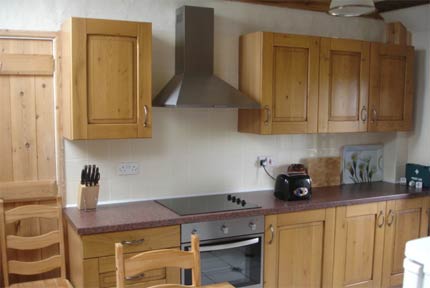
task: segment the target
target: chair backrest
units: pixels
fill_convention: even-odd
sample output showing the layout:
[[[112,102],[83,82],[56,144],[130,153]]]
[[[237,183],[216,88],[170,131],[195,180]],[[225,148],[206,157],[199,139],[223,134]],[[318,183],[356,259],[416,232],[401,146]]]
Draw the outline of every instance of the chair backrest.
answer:
[[[61,269],[61,278],[66,278],[63,229],[62,217],[61,200],[57,198],[57,203],[55,206],[43,205],[24,205],[5,211],[2,200],[0,200],[0,241],[4,283],[7,288],[9,285],[9,274],[28,275],[35,275],[47,272],[57,268]],[[58,226],[58,230],[54,230],[44,234],[30,237],[26,237],[15,235],[6,235],[6,225],[14,223],[19,223],[19,221],[33,218],[57,219]],[[8,260],[8,249],[23,250],[31,250],[45,248],[55,244],[59,244],[59,254],[38,261],[28,262],[26,261]]]
[[[166,249],[150,251],[141,253],[124,260],[123,244],[119,243],[115,243],[116,269],[117,287],[123,288],[125,279],[142,273],[150,270],[171,267],[186,269],[192,269],[192,287],[201,286],[200,261],[199,239],[197,235],[191,235],[191,251],[182,251],[174,249]],[[189,287],[191,286],[186,286],[167,284],[165,285],[157,285],[156,287]]]

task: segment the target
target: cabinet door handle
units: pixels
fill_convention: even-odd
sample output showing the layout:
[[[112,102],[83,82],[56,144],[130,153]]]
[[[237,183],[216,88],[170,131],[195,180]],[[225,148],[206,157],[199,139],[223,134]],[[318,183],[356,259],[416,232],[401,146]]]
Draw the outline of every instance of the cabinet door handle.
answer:
[[[130,246],[139,245],[143,243],[144,243],[144,239],[138,239],[136,240],[127,240],[121,241],[121,244]]]
[[[387,217],[387,225],[390,226],[393,224],[395,216],[393,211],[391,210],[393,209],[390,209]]]
[[[381,210],[379,213],[377,220],[377,223],[379,224],[377,224],[379,228],[383,227],[384,223],[385,223],[385,219],[384,212]]]
[[[375,107],[373,107],[372,112],[372,122],[376,122],[377,118],[377,111]]]
[[[361,120],[364,122],[366,122],[367,118],[367,111],[366,106],[363,106],[361,110]]]
[[[148,109],[147,105],[145,105],[143,106],[144,112],[144,121],[143,126],[146,127],[149,125],[147,123],[148,119]]]
[[[271,224],[269,227],[271,233],[271,237],[268,243],[271,244],[273,243],[274,237],[274,233],[275,233],[273,225]]]
[[[134,280],[139,280],[144,278],[145,275],[146,274],[142,273],[137,275],[126,277],[125,276],[125,280],[131,281]]]
[[[269,107],[269,106],[266,105],[264,108],[266,112],[266,120],[264,122],[265,125],[268,125],[271,118],[271,111]]]

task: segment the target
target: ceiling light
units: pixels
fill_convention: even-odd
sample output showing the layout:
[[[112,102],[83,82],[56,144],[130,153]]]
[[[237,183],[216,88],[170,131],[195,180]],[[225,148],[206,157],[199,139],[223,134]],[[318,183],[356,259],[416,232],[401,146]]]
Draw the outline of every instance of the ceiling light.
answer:
[[[328,13],[334,16],[352,17],[357,16],[366,15],[376,11],[376,9],[373,0],[332,0],[330,6]]]

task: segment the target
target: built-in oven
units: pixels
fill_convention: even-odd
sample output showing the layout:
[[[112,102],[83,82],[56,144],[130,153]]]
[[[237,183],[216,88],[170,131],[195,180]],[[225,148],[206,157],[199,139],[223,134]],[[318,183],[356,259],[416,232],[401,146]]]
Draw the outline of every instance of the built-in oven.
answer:
[[[201,275],[202,285],[206,285],[224,282],[228,282],[236,287],[259,288],[263,288],[263,261],[264,229],[264,216],[259,216],[255,217],[251,217],[231,219],[223,221],[216,221],[185,224],[181,226],[181,249],[187,251],[191,250],[190,237],[191,233],[199,235],[200,241]],[[182,270],[182,284],[191,285],[191,270]]]

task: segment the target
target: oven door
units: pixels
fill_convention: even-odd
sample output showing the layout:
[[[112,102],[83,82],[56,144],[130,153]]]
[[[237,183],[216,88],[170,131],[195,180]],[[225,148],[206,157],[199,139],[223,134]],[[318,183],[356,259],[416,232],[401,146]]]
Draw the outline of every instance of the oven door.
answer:
[[[224,239],[220,239],[211,241],[202,241],[200,245],[201,273],[202,285],[206,285],[224,282],[228,282],[236,287],[259,288],[263,287],[262,283],[263,271],[262,265],[263,253],[263,245],[264,241],[262,233],[244,237],[240,237]],[[182,270],[182,284],[187,285],[192,285],[191,270]],[[190,251],[190,243],[182,244],[182,250]]]

